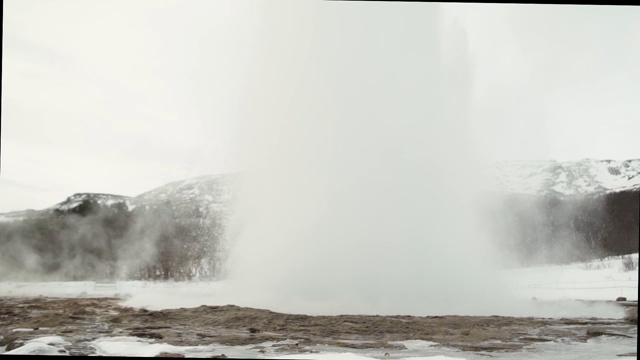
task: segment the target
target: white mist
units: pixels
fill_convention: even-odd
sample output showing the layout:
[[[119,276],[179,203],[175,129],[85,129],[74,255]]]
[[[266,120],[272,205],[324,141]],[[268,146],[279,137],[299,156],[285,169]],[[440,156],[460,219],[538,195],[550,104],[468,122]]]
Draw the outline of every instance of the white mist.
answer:
[[[238,222],[230,233],[236,234],[229,260],[229,298],[234,304],[309,314],[336,314],[345,313],[433,315],[444,314],[488,315],[520,311],[523,304],[516,305],[497,275],[498,259],[477,217],[478,192],[475,186],[479,163],[475,160],[466,114],[471,88],[471,73],[463,30],[443,24],[438,3],[369,3],[289,1],[285,7],[263,8],[261,42],[265,44],[255,61],[251,88],[241,111],[242,125],[237,158],[247,169],[236,206]]]

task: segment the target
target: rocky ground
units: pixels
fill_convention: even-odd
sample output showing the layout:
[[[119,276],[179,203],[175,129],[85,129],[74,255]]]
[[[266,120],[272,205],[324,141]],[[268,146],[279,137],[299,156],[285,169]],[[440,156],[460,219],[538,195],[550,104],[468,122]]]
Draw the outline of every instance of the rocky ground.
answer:
[[[497,351],[518,351],[531,343],[554,341],[585,341],[593,337],[606,335],[636,338],[637,320],[637,302],[618,303],[627,309],[626,319],[569,318],[556,319],[489,316],[431,316],[427,317],[405,316],[371,316],[363,315],[313,316],[284,314],[265,310],[232,306],[206,306],[157,311],[128,308],[117,305],[121,299],[107,298],[0,297],[0,347],[4,346],[6,351],[22,346],[28,339],[52,335],[62,336],[71,343],[63,348],[69,355],[92,355],[96,352],[89,342],[98,338],[108,336],[134,336],[180,346],[208,345],[215,343],[232,346],[255,344],[256,353],[266,351],[260,344],[269,341],[296,340],[285,344],[276,344],[269,352],[313,352],[314,345],[325,345],[349,348],[373,348],[388,351],[403,348],[394,341],[423,340],[435,342],[440,346],[485,354]],[[33,331],[14,331],[14,329],[33,329]]]

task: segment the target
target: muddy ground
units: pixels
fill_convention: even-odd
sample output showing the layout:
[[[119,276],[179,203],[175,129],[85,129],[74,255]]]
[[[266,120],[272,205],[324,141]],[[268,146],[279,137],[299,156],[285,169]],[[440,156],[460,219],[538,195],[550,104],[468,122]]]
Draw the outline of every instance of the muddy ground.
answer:
[[[73,344],[64,347],[69,355],[93,355],[96,351],[88,342],[104,336],[134,336],[180,346],[208,345],[216,343],[232,346],[256,344],[256,353],[265,351],[258,343],[291,339],[298,343],[277,344],[268,352],[312,352],[315,345],[327,345],[348,348],[372,348],[390,351],[404,347],[390,342],[417,339],[435,342],[441,346],[490,355],[494,351],[518,351],[528,345],[539,342],[585,341],[594,336],[610,335],[637,338],[637,303],[619,303],[627,309],[627,319],[568,318],[557,319],[489,316],[433,316],[427,317],[405,316],[369,316],[363,315],[313,316],[284,314],[265,310],[233,306],[206,306],[157,311],[119,307],[117,298],[86,298],[0,297],[0,346],[5,346],[7,351],[20,346],[28,339],[50,335],[60,335]],[[12,331],[15,329],[35,329],[32,331]]]

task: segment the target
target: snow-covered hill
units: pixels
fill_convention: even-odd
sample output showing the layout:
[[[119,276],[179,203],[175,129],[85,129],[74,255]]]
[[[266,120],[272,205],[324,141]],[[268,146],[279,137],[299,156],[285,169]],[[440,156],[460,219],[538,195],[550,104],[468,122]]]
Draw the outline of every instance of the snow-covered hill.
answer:
[[[42,210],[18,212],[0,215],[0,277],[32,277],[39,278],[49,276],[56,279],[112,278],[143,279],[176,279],[211,278],[219,275],[227,244],[226,239],[226,227],[230,213],[233,175],[209,175],[187,180],[170,183],[135,197],[94,193],[77,193],[57,204]],[[63,249],[47,260],[43,260],[28,269],[19,268],[27,261],[16,256],[7,255],[12,252],[36,254],[28,258],[46,259],[57,249]],[[21,238],[30,239],[22,246]],[[73,259],[83,259],[80,265]],[[145,255],[131,257],[138,252]]]
[[[225,210],[233,194],[232,187],[232,175],[207,175],[186,180],[173,182],[142,194],[133,199],[133,204],[136,206],[144,205],[149,206],[170,202],[175,206],[184,207],[191,207],[198,206],[202,212],[205,206],[217,210]]]
[[[144,193],[135,197],[109,194],[93,193],[77,193],[69,197],[64,201],[42,210],[27,210],[0,214],[0,222],[9,222],[37,216],[45,216],[56,210],[67,212],[77,207],[87,200],[102,206],[109,206],[119,203],[124,203],[130,211],[139,206],[154,207],[169,204],[178,210],[195,210],[206,214],[208,210],[221,211],[226,211],[233,193],[232,181],[235,175],[206,175],[186,180],[173,182]]]
[[[623,161],[585,159],[577,161],[559,162],[551,160],[539,161],[503,161],[492,164],[489,168],[488,177],[484,178],[487,190],[508,193],[534,195],[556,195],[560,196],[598,194],[628,190],[640,190],[640,159],[635,159]],[[138,206],[156,206],[170,202],[172,206],[184,209],[199,209],[199,213],[211,209],[218,211],[226,211],[233,194],[235,175],[206,175],[190,179],[170,183],[135,197],[117,195],[90,193],[80,193],[72,195],[64,201],[49,208],[39,211],[31,210],[0,214],[0,222],[12,221],[45,214],[55,210],[67,211],[76,207],[86,199],[108,206],[122,201],[131,210]]]
[[[640,190],[640,159],[621,161],[584,159],[577,161],[559,162],[551,160],[547,161],[506,161],[495,163],[491,168],[489,186],[490,190],[512,193],[536,195],[574,195],[597,194],[627,190]]]
[[[125,196],[109,194],[91,193],[78,193],[69,197],[64,201],[44,210],[53,210],[68,211],[79,206],[82,202],[86,200],[94,202],[102,206],[110,206],[117,203],[124,203],[130,208],[132,203],[132,198]]]

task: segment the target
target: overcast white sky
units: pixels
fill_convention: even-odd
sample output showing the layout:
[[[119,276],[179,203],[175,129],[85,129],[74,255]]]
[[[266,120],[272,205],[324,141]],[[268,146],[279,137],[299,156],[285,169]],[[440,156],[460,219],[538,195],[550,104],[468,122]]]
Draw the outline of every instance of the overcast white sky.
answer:
[[[2,89],[2,164],[0,180],[0,212],[48,207],[77,192],[99,192],[135,196],[169,182],[205,174],[230,172],[240,168],[234,161],[234,149],[245,113],[246,97],[260,87],[265,58],[277,63],[283,43],[292,41],[299,46],[312,46],[303,35],[297,37],[297,27],[310,27],[309,23],[295,23],[295,7],[278,1],[58,0],[9,0],[4,2]],[[640,7],[467,4],[449,4],[444,6],[447,22],[456,18],[467,31],[473,78],[472,95],[468,113],[478,152],[486,159],[540,159],[577,160],[585,157],[620,160],[640,157],[640,47]],[[312,6],[331,8],[312,24],[320,32],[333,26],[350,26],[340,11],[374,7],[381,9],[358,23],[373,29],[381,22],[403,24],[403,16],[416,16],[416,9],[426,9],[434,4],[318,2]],[[398,77],[413,70],[398,62]],[[274,29],[276,17],[283,16],[282,28]],[[416,31],[415,38],[396,40],[420,42],[421,34]],[[377,39],[363,39],[363,46]]]

